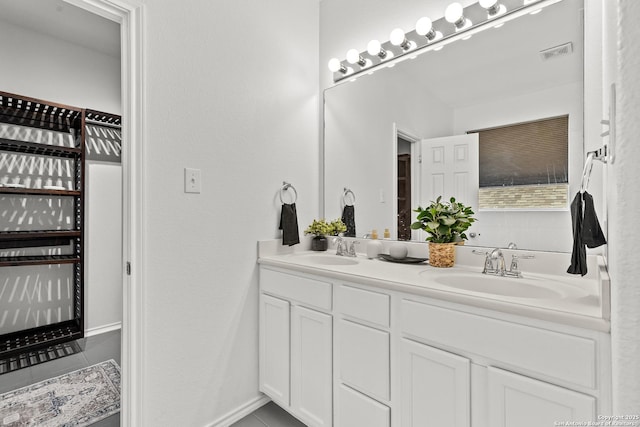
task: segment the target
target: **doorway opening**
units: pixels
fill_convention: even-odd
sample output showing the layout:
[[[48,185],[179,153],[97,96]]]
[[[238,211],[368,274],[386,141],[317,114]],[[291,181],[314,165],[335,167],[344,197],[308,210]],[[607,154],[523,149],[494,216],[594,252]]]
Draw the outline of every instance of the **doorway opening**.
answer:
[[[396,233],[395,237],[397,240],[406,241],[412,240],[413,233],[410,227],[412,220],[412,214],[413,204],[416,199],[415,195],[416,187],[416,171],[419,169],[415,166],[419,160],[419,143],[420,139],[408,132],[396,128],[395,134],[396,154],[396,169],[395,178],[396,182],[395,186],[396,196]]]

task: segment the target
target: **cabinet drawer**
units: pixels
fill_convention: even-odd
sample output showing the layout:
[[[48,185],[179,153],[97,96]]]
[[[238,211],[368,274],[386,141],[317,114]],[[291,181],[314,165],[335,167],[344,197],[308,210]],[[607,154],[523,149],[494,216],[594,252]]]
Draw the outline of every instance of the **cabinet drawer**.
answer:
[[[386,327],[390,326],[390,299],[389,295],[361,289],[346,285],[340,285],[337,289],[337,295],[336,304],[339,312],[348,316]]]
[[[315,307],[327,310],[331,310],[332,306],[332,283],[286,273],[279,272],[261,267],[260,272],[260,286],[262,291],[288,299]]]
[[[596,341],[589,339],[465,313],[404,299],[401,304],[401,328],[402,332],[436,343],[441,346],[468,351],[500,362],[578,385],[595,389],[596,385]]]
[[[340,384],[338,387],[338,410],[336,416],[336,427],[351,427],[356,426],[379,427],[390,427],[390,408],[350,388]]]
[[[390,397],[390,342],[389,333],[343,319],[338,323],[339,345],[338,349],[339,361],[339,376],[341,381],[355,388],[376,398],[389,401]]]

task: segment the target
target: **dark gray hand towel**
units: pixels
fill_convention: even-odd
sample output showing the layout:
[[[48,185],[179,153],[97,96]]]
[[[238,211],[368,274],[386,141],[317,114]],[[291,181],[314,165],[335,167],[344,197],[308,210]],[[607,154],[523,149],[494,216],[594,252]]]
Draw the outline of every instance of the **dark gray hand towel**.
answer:
[[[344,235],[347,237],[356,237],[355,213],[353,205],[345,205],[343,209],[342,218],[341,217],[342,222],[346,225],[347,229]]]
[[[571,213],[573,229],[573,237],[574,241],[570,267],[566,271],[571,274],[581,274],[583,277],[587,272],[586,250],[585,246],[593,248],[606,244],[606,240],[600,226],[596,215],[592,196],[586,192],[582,193],[578,192],[571,204]]]
[[[297,215],[295,203],[290,204],[283,204],[282,207],[279,229],[282,229],[282,244],[290,246],[300,243],[298,228]]]
[[[580,274],[583,276],[587,273],[586,250],[582,237],[583,219],[582,194],[578,191],[570,207],[572,221],[573,235],[573,247],[571,259],[571,264],[566,273],[575,274]]]
[[[603,245],[607,243],[603,232],[600,226],[595,210],[592,196],[585,191],[583,195],[584,207],[582,229],[582,238],[585,245],[589,248],[595,248]]]

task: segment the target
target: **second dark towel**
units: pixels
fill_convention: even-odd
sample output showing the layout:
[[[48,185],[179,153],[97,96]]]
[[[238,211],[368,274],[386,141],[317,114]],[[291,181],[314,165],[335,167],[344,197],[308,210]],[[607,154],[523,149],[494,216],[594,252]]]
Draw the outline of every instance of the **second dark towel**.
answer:
[[[342,222],[346,225],[347,229],[343,236],[348,237],[356,237],[355,213],[353,205],[345,205],[343,209],[342,218],[341,217]]]
[[[580,274],[583,276],[587,274],[586,247],[593,248],[606,244],[606,240],[599,224],[596,214],[593,202],[593,197],[587,192],[582,193],[578,191],[571,205],[571,212],[574,240],[570,266],[567,271],[569,274]]]

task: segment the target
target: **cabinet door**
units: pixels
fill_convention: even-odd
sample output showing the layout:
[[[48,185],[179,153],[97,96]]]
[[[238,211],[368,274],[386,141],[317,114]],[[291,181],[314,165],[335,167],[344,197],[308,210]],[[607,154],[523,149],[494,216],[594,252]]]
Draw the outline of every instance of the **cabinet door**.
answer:
[[[353,427],[357,426],[376,427],[390,427],[390,408],[342,384],[337,387],[337,400],[336,427]]]
[[[402,338],[401,397],[402,412],[401,417],[403,427],[439,427],[443,426],[458,427],[470,427],[470,363],[468,359],[409,340]]]
[[[339,355],[339,379],[349,385],[376,398],[388,401],[390,397],[390,345],[389,333],[355,323],[347,320],[342,319],[338,321],[339,346],[336,350]]]
[[[259,351],[260,371],[260,390],[277,402],[289,407],[290,388],[290,306],[289,302],[263,294],[260,295]]]
[[[542,382],[534,379],[495,368],[489,367],[488,372],[489,394],[488,398],[489,412],[489,425],[493,427],[529,427],[552,426],[557,423],[569,421],[586,422],[595,420],[595,398],[557,386]]]
[[[291,312],[291,388],[291,408],[299,417],[312,426],[332,426],[332,316],[298,306],[293,306]]]

